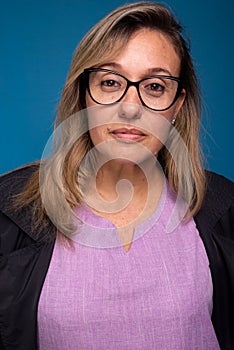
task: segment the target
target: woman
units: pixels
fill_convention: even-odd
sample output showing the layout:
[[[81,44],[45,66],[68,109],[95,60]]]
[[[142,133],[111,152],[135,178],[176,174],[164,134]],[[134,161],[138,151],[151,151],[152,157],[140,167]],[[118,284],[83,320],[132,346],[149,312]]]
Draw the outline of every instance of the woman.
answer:
[[[181,28],[171,13],[163,6],[152,2],[139,2],[120,7],[101,20],[81,41],[74,56],[58,110],[56,140],[53,153],[47,159],[1,177],[1,248],[0,349],[169,349],[234,349],[234,307],[233,203],[233,184],[224,178],[203,170],[198,141],[200,117],[200,100],[195,73],[186,43],[181,34]]]

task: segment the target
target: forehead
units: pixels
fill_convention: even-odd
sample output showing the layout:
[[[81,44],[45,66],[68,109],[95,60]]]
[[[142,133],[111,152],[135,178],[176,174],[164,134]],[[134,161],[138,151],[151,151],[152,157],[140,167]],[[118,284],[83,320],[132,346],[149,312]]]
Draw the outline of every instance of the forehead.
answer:
[[[129,39],[124,45],[120,45],[120,49],[108,58],[108,61],[101,65],[104,66],[109,65],[119,67],[123,70],[122,71],[131,74],[142,71],[142,75],[146,71],[155,70],[160,70],[157,68],[162,68],[162,70],[169,71],[171,75],[175,75],[178,76],[180,71],[180,58],[175,49],[170,38],[165,34],[157,30],[141,29],[131,35]]]

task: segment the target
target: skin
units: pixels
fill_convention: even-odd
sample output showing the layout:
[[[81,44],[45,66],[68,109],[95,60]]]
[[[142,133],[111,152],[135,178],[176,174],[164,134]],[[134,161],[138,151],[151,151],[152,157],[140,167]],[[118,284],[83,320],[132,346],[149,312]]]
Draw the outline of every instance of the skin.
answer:
[[[106,119],[104,125],[92,126],[93,115],[89,115],[90,131],[90,136],[94,146],[110,142],[111,147],[107,147],[106,161],[97,175],[96,184],[99,195],[106,201],[112,201],[117,198],[116,185],[120,179],[127,179],[133,185],[133,193],[128,205],[120,211],[108,213],[94,209],[96,213],[112,221],[119,229],[120,237],[126,251],[130,249],[132,233],[136,224],[146,219],[155,209],[160,198],[163,184],[163,176],[152,161],[152,155],[156,158],[163,145],[159,138],[149,132],[150,128],[159,128],[155,116],[159,114],[153,110],[144,112],[135,87],[131,86],[120,103],[111,107],[101,106],[100,110],[105,112]],[[133,34],[124,50],[110,62],[100,67],[110,69],[118,72],[130,80],[135,81],[148,77],[153,74],[169,75],[179,77],[180,73],[180,60],[172,44],[166,36],[160,32],[147,29],[142,29]],[[160,112],[160,118],[166,120],[168,126],[177,115],[184,101],[185,93],[184,89],[175,104],[168,110]],[[97,106],[87,93],[86,98],[87,107],[93,107]],[[149,199],[149,193],[154,193],[153,198]],[[136,133],[127,132],[131,129],[135,129]],[[126,232],[131,232],[130,236],[126,238]],[[105,158],[105,153],[99,155]],[[143,152],[139,146],[143,146]]]

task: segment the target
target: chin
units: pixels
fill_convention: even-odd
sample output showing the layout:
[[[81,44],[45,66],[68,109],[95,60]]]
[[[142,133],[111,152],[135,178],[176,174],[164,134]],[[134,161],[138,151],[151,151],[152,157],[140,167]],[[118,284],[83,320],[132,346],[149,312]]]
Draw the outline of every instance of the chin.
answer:
[[[148,148],[143,145],[139,143],[124,143],[113,140],[114,141],[104,142],[94,147],[97,152],[97,160],[99,160],[103,163],[104,162],[113,161],[117,164],[124,164],[128,165],[133,164],[138,165],[143,164],[149,162],[155,162],[156,158],[154,153],[159,153],[148,149]]]

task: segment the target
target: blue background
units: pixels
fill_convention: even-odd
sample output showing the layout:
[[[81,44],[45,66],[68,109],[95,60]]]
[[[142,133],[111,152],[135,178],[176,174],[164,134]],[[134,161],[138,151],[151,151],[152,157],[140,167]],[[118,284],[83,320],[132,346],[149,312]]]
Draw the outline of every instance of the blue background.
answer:
[[[16,167],[40,158],[46,142],[52,131],[56,109],[75,47],[88,30],[100,19],[117,6],[122,5],[125,1],[117,0],[88,1],[70,0],[31,1],[26,0],[16,1],[0,1],[0,43],[1,47],[0,64],[0,116],[1,120],[0,155],[0,172],[6,172]],[[234,42],[233,38],[234,4],[232,0],[227,1],[211,0],[170,0],[161,3],[168,5],[183,24],[191,39],[192,47],[192,54],[201,83],[203,100],[203,118],[201,136],[203,147],[207,160],[207,167],[234,180],[233,147],[234,60]]]

